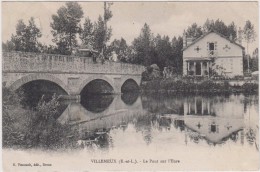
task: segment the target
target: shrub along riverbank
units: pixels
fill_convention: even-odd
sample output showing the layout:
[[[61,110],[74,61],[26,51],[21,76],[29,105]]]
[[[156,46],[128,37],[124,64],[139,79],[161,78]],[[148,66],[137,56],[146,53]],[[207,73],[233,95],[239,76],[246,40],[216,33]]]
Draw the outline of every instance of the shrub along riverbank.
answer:
[[[238,93],[253,94],[257,94],[258,92],[258,83],[252,83],[248,82],[243,84],[244,85],[237,85],[231,86],[229,82],[230,81],[217,82],[213,80],[210,80],[210,79],[198,82],[196,80],[178,79],[180,80],[166,79],[156,79],[154,80],[142,82],[141,87],[141,89],[143,93],[156,92],[164,92],[195,93]]]
[[[26,149],[30,148],[53,149],[64,149],[76,143],[75,137],[67,137],[70,135],[76,136],[76,133],[73,132],[68,124],[60,124],[56,119],[59,114],[59,111],[61,107],[58,100],[58,97],[54,95],[51,100],[46,102],[42,99],[34,109],[29,109],[22,106],[21,103],[23,100],[23,95],[13,92],[6,88],[3,88],[3,103],[2,126],[2,140],[3,148],[7,148]]]

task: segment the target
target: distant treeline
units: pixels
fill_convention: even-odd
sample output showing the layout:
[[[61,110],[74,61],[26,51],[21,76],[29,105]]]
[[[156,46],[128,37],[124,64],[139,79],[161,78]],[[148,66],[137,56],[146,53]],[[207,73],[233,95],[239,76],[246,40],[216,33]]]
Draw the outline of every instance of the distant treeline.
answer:
[[[52,22],[50,23],[51,31],[53,37],[52,41],[55,45],[46,45],[40,42],[39,39],[42,35],[41,31],[36,25],[33,17],[29,20],[29,24],[27,26],[23,20],[19,20],[16,26],[16,33],[12,35],[10,40],[6,41],[2,46],[4,51],[13,51],[36,52],[54,54],[63,54],[68,55],[72,54],[75,49],[81,46],[94,49],[104,54],[105,58],[108,58],[114,51],[120,61],[148,66],[152,64],[157,64],[161,70],[166,66],[170,66],[175,68],[177,73],[182,74],[182,56],[183,40],[182,36],[170,38],[169,36],[165,35],[154,34],[147,23],[145,23],[138,37],[129,45],[126,42],[124,38],[114,40],[109,43],[112,33],[112,27],[107,27],[107,23],[111,19],[113,15],[110,9],[111,3],[104,2],[104,15],[100,15],[97,21],[91,21],[87,16],[84,20],[83,26],[80,24],[84,14],[81,6],[76,2],[66,2],[66,4],[58,9],[56,14],[52,14]],[[207,19],[203,25],[204,26],[199,26],[195,23],[194,23],[186,29],[187,37],[192,37],[197,38],[211,30],[214,30],[233,40],[233,41],[237,40],[237,31],[238,29],[234,22],[227,24],[220,19],[214,20]],[[254,28],[250,21],[247,21],[243,30],[243,38],[249,42],[252,42],[255,33]],[[247,37],[246,35],[252,35]]]

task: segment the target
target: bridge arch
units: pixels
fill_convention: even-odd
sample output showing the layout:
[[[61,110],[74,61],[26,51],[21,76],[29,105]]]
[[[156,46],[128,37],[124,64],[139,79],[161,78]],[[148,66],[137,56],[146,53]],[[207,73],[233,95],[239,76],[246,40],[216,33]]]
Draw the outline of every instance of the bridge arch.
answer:
[[[31,74],[24,76],[21,78],[17,80],[12,84],[11,83],[10,89],[12,90],[16,90],[22,86],[23,85],[31,81],[39,80],[43,80],[50,81],[56,84],[62,88],[68,95],[70,95],[70,91],[69,88],[65,85],[63,81],[62,81],[58,78],[50,74],[43,74],[37,73],[39,74]]]
[[[113,89],[115,92],[116,88],[114,82],[114,81],[106,76],[102,75],[97,75],[99,76],[91,76],[84,80],[80,85],[78,91],[78,93],[81,93],[85,86],[87,86],[91,81],[98,80],[103,80],[107,82]]]
[[[140,81],[137,79],[133,77],[132,78],[128,78],[124,79],[121,85],[121,92],[129,91],[129,90],[128,86],[133,87],[135,87],[134,91],[135,90],[139,90],[140,88]],[[131,91],[131,88],[130,89]]]

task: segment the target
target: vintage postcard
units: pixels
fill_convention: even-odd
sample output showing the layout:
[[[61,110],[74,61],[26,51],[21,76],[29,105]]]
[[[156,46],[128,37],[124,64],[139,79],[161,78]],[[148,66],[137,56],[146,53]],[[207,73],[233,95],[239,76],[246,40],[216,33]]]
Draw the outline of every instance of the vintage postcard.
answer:
[[[32,171],[174,171],[197,171],[206,170],[211,171],[230,170],[237,171],[259,171],[259,104],[258,87],[259,83],[258,60],[259,21],[258,10],[258,1],[220,1],[208,2],[196,1],[126,2],[63,1],[1,1],[2,34],[2,165],[2,170],[7,172]]]

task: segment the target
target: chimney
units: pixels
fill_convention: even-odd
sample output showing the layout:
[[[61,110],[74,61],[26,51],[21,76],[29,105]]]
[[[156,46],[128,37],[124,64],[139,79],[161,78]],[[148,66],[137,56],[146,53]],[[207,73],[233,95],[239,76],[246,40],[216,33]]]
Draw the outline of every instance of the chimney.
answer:
[[[239,26],[238,34],[238,38],[237,39],[239,44],[242,44],[242,32],[243,32]]]
[[[183,36],[183,48],[185,48],[187,46],[186,33],[184,29]]]

